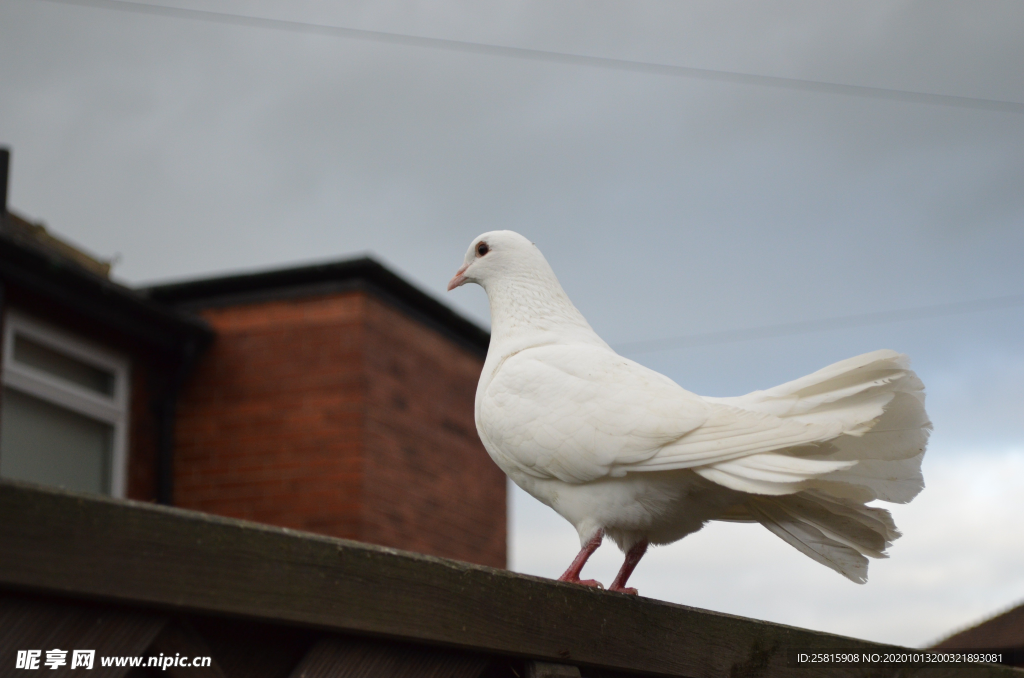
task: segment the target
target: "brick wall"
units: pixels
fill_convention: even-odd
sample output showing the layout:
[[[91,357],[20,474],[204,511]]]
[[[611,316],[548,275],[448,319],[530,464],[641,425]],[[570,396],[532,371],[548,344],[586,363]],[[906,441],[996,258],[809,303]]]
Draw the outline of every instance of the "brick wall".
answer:
[[[127,461],[126,498],[144,501],[156,501],[156,469],[158,428],[153,399],[169,378],[173,366],[165,366],[155,361],[148,362],[135,357],[132,362],[131,383],[131,400],[129,416],[129,451]]]
[[[477,435],[473,416],[475,390],[483,359],[468,352],[374,297],[367,297],[365,309],[367,396],[365,435],[367,455],[364,465],[366,480],[363,540],[500,567],[506,566],[506,478],[487,455]]]
[[[505,479],[480,445],[473,421],[473,394],[483,359],[388,303],[362,291],[210,308],[200,311],[218,335],[198,363],[179,400],[175,454],[175,504],[183,507],[497,566],[506,565]]]

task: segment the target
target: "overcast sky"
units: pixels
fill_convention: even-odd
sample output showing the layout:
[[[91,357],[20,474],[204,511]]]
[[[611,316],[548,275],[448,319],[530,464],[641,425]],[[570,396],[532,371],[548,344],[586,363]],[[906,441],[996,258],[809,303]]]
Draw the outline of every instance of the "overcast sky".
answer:
[[[176,0],[170,5],[209,13],[142,13],[112,0],[0,2],[0,143],[13,149],[10,207],[102,257],[117,257],[115,276],[130,285],[330,260],[368,252],[486,326],[487,298],[478,287],[443,292],[474,235],[497,228],[514,228],[536,241],[595,330],[628,356],[666,373],[692,392],[731,396],[801,376],[834,361],[881,347],[908,352],[927,387],[935,434],[924,466],[928,488],[913,504],[894,510],[904,535],[861,588],[800,555],[759,526],[716,525],[647,557],[634,576],[642,595],[887,642],[922,645],[1024,598],[1024,547],[1018,526],[1024,510],[1024,6],[1021,2],[865,2],[546,0],[542,2],[315,2],[311,0]],[[579,547],[572,527],[519,491],[513,495],[512,565],[521,571],[557,577]],[[610,581],[621,556],[607,543],[587,573]],[[728,335],[727,331],[806,322],[790,331]],[[221,14],[271,18],[291,23],[240,23]],[[518,50],[467,49],[466,43],[522,48]],[[441,40],[402,42],[380,32]],[[310,25],[360,29],[364,33],[314,30]],[[829,326],[811,320],[863,316]],[[565,59],[542,51],[602,59]]]

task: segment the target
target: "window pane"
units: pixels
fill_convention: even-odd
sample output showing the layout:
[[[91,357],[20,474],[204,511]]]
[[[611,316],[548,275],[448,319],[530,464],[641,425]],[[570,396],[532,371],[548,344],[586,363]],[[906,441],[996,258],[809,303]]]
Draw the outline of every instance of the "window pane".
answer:
[[[15,334],[13,356],[16,362],[29,366],[88,389],[110,396],[114,395],[115,376],[111,371],[99,368],[66,355],[21,335]]]
[[[0,476],[62,487],[69,489],[109,494],[113,435],[113,427],[109,424],[97,421],[10,388],[3,388],[0,412]]]

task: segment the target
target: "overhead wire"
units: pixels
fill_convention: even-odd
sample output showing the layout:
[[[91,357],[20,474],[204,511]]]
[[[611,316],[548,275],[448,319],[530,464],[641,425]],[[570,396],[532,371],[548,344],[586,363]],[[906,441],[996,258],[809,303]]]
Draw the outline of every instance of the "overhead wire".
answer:
[[[560,64],[622,71],[792,90],[1008,113],[1024,114],[1024,103],[1020,102],[922,92],[710,69],[560,52],[540,49],[500,45],[328,25],[138,2],[130,0],[42,0],[52,3],[218,23],[222,24],[337,37],[395,45]]]
[[[921,92],[655,63],[422,36],[252,16],[121,0],[42,0],[51,3],[86,7],[239,26],[345,38],[395,45],[622,71],[841,95],[1009,113],[1024,114],[1024,103],[1019,102]],[[834,330],[1008,308],[1024,305],[1024,294],[1002,297],[853,315],[619,343],[613,347],[620,352],[633,354],[721,344]]]
[[[790,336],[839,329],[846,329],[904,321],[932,318],[1024,306],[1024,294],[1013,295],[887,311],[873,312],[731,330],[726,330],[612,344],[615,350],[622,353],[633,354],[706,346],[753,340]]]

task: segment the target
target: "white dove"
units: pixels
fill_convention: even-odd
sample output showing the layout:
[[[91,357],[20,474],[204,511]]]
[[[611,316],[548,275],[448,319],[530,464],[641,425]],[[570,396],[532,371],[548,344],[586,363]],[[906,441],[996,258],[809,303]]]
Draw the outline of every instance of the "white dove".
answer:
[[[607,535],[627,554],[609,590],[636,594],[626,581],[650,544],[668,544],[701,529],[708,520],[758,522],[804,554],[859,584],[867,581],[867,556],[879,558],[900,534],[887,510],[864,505],[873,500],[907,503],[925,486],[920,468],[931,425],[925,412],[923,386],[903,355],[884,349],[845,360],[781,386],[732,398],[702,397],[687,391],[668,378],[618,354],[598,336],[570,300],[538,247],[512,231],[493,231],[475,238],[448,291],[472,281],[485,288],[491,308],[492,334],[474,402],[478,434],[491,458],[517,485],[567,519],[578,531],[582,550],[559,580],[597,586],[601,583],[580,579],[581,568]]]

